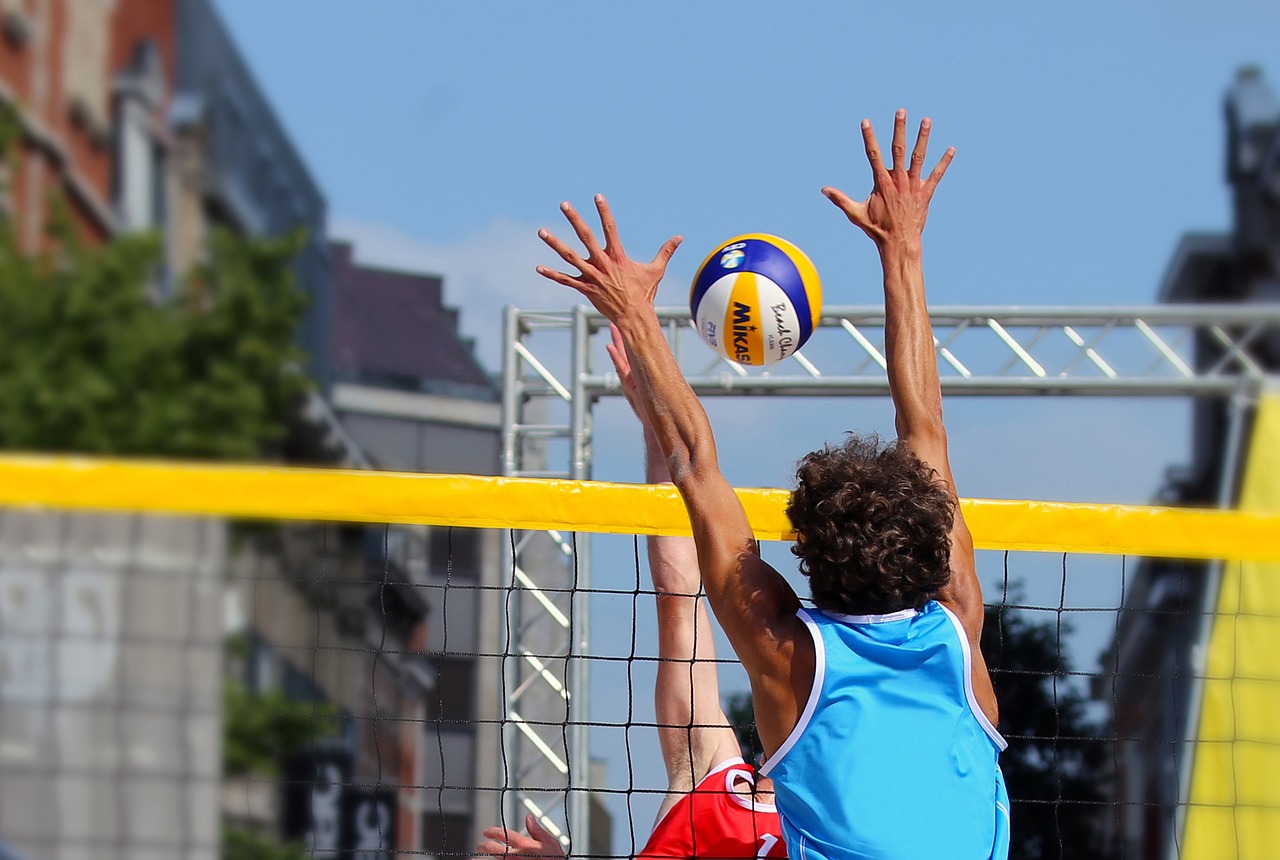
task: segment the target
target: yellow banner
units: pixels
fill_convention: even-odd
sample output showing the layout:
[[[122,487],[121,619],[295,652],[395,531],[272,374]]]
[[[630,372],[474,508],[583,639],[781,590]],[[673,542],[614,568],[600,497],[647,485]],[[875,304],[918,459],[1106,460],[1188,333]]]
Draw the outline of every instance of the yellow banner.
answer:
[[[1182,857],[1187,858],[1270,858],[1280,856],[1280,658],[1280,563],[1272,560],[1228,564],[1223,574],[1206,658],[1206,673],[1193,764]],[[1242,510],[1263,515],[1280,513],[1280,395],[1270,394],[1259,404],[1239,502]]]

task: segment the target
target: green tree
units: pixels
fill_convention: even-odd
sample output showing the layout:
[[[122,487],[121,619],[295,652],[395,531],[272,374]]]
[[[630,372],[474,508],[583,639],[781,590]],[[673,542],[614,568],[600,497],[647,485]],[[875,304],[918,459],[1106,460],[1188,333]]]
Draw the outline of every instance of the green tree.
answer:
[[[153,296],[161,249],[155,236],[126,236],[101,246],[88,246],[77,238],[66,217],[55,215],[51,229],[52,250],[33,255],[20,253],[12,221],[0,220],[0,447],[25,450],[252,460],[281,438],[309,382],[301,369],[304,357],[294,342],[306,299],[294,284],[290,264],[303,239],[299,233],[272,239],[239,237],[222,230],[211,235],[206,262],[182,279],[173,297],[162,302]]]
[[[256,694],[236,680],[229,679],[224,682],[223,711],[224,741],[223,745],[224,775],[230,777],[279,778],[282,760],[307,748],[318,740],[337,736],[339,730],[336,712],[330,704],[292,700],[277,688]],[[275,836],[251,827],[224,821],[222,829],[222,857],[226,860],[300,860],[309,855],[298,842],[281,844]],[[233,650],[242,643],[233,640],[230,644]]]
[[[254,775],[268,777],[279,777],[281,760],[308,747],[317,740],[336,736],[338,732],[336,713],[330,704],[293,700],[276,688],[262,693],[252,693],[240,682],[229,679],[224,684],[224,773],[228,776]]]
[[[221,855],[224,860],[307,860],[312,854],[299,843],[280,845],[272,838],[248,828],[224,825],[222,829],[222,846]]]

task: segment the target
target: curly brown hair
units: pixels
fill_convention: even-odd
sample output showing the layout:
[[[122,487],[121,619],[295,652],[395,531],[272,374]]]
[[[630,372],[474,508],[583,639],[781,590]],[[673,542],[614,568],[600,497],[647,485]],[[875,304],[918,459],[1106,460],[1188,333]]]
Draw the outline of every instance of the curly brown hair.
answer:
[[[798,538],[790,551],[800,559],[800,571],[809,578],[812,600],[819,609],[846,614],[885,614],[908,608],[921,608],[949,582],[950,539],[957,504],[949,491],[909,447],[900,443],[883,444],[877,436],[863,437],[850,433],[842,446],[824,448],[806,455],[797,466],[797,484],[786,511]]]

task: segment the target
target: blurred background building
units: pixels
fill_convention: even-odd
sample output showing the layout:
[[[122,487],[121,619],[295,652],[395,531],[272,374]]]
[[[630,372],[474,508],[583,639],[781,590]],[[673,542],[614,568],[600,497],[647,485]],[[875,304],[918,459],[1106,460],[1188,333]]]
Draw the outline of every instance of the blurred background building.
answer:
[[[28,858],[213,858],[292,837],[325,857],[470,850],[478,828],[498,820],[498,792],[473,790],[499,773],[499,533],[403,527],[236,527],[209,521],[3,513],[0,526],[0,840]],[[416,471],[499,474],[497,387],[458,332],[457,314],[443,305],[441,279],[356,266],[350,246],[328,244],[325,198],[208,0],[0,0],[0,100],[18,120],[19,136],[0,203],[26,253],[50,249],[47,224],[61,205],[81,240],[95,246],[138,231],[160,234],[164,254],[151,288],[157,302],[168,300],[218,228],[251,237],[306,232],[292,271],[308,302],[298,335],[314,386],[281,453],[293,461]],[[254,720],[254,737],[225,721]]]
[[[126,231],[162,230],[167,254],[161,286],[170,286],[202,253],[204,239],[215,225],[246,233],[272,235],[303,228],[309,237],[295,264],[298,282],[310,300],[300,339],[310,359],[310,374],[327,389],[333,289],[324,197],[235,48],[208,0],[5,0],[0,5],[0,98],[15,107],[24,133],[6,205],[19,224],[22,246],[30,252],[42,244],[54,190],[68,203],[75,226],[86,240],[102,242]]]
[[[332,400],[340,421],[377,469],[483,475],[500,475],[500,405],[496,384],[475,358],[471,343],[459,335],[457,313],[443,304],[443,284],[439,277],[387,270],[356,264],[351,244],[332,244],[336,290]],[[424,785],[436,786],[422,807],[425,850],[434,854],[468,852],[479,829],[499,821],[499,797],[494,791],[476,791],[474,785],[492,785],[501,745],[501,666],[500,531],[395,526],[374,537],[370,557],[394,566],[436,609],[423,644],[438,684],[426,703]]]
[[[1196,750],[1201,688],[1220,581],[1221,564],[1172,560],[1143,560],[1129,586],[1110,653],[1104,657],[1104,669],[1116,671],[1113,719],[1117,738],[1117,798],[1122,801],[1116,834],[1136,857],[1164,858],[1176,850]],[[1226,178],[1233,199],[1234,225],[1230,233],[1190,233],[1182,237],[1159,288],[1161,303],[1274,303],[1280,300],[1280,99],[1255,69],[1244,69],[1228,89],[1225,100]],[[1256,404],[1242,397],[1196,399],[1193,409],[1191,462],[1170,470],[1159,503],[1201,507],[1236,506]],[[1229,347],[1206,331],[1196,342],[1196,372],[1232,365]],[[1269,374],[1280,371],[1280,342],[1273,335],[1250,344],[1250,352]]]

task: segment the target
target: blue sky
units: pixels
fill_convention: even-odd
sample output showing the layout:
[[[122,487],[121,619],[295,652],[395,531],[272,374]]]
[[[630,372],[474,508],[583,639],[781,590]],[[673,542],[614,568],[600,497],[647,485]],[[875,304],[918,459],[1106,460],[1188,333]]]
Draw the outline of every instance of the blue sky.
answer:
[[[332,232],[354,240],[364,262],[437,272],[486,366],[497,369],[501,306],[566,307],[577,297],[535,275],[535,264],[555,262],[534,235],[538,226],[563,227],[556,205],[566,198],[585,208],[596,191],[609,195],[629,251],[647,257],[674,232],[685,236],[658,301],[682,305],[692,273],[707,251],[726,237],[749,231],[777,232],[801,246],[815,262],[832,305],[879,301],[879,273],[871,246],[817,191],[828,183],[860,196],[870,188],[856,124],[865,115],[886,130],[896,107],[934,118],[934,156],[953,144],[959,153],[936,197],[925,239],[930,300],[939,304],[1148,304],[1181,233],[1230,228],[1229,200],[1223,180],[1222,97],[1238,66],[1256,63],[1280,89],[1280,6],[1268,0],[1150,0],[1066,3],[990,2],[982,4],[821,2],[465,3],[219,0],[218,5],[246,58],[328,197]],[[1186,459],[1188,411],[1181,401],[1039,399],[948,401],[948,417],[957,482],[965,496],[1141,503],[1152,497],[1167,466]],[[726,469],[738,485],[783,486],[797,456],[850,428],[892,432],[891,412],[879,401],[748,404],[711,403],[711,418],[759,430],[722,436]],[[639,480],[638,435],[620,403],[601,406],[595,477]],[[613,559],[623,582],[633,575],[628,546],[597,550],[596,564]],[[1081,634],[1077,659],[1091,662],[1106,631]],[[1115,600],[1114,579],[1103,575],[1087,599]]]
[[[935,150],[955,144],[958,155],[936,198],[925,243],[930,299],[935,304],[1142,304],[1150,302],[1178,237],[1188,229],[1227,229],[1230,204],[1223,181],[1221,98],[1237,67],[1250,62],[1272,72],[1280,7],[1266,2],[1186,0],[1069,4],[987,3],[980,14],[948,4],[693,2],[519,4],[313,1],[306,4],[220,0],[223,17],[328,197],[333,233],[357,241],[357,256],[368,262],[439,272],[485,365],[498,367],[501,306],[566,307],[578,297],[536,276],[533,266],[554,261],[534,233],[539,226],[564,229],[556,204],[566,198],[585,208],[597,190],[609,195],[631,252],[648,256],[673,232],[686,236],[658,300],[682,305],[690,278],[708,248],[747,230],[773,232],[797,242],[817,264],[831,305],[879,301],[879,278],[873,249],[817,191],[827,183],[861,195],[870,187],[856,124],[865,115],[885,128],[898,105],[935,120]],[[958,457],[961,488],[968,495],[1137,503],[1150,497],[1167,462],[1183,458],[1183,408],[1177,403],[1048,403],[1029,408],[952,405],[952,431],[980,451],[999,441],[1012,467]],[[785,484],[788,460],[770,471],[731,474],[739,483]],[[824,406],[813,420],[829,436],[849,427],[848,416]],[[596,459],[598,477],[627,479],[612,470],[607,449]],[[817,443],[806,436],[795,456]]]

